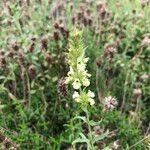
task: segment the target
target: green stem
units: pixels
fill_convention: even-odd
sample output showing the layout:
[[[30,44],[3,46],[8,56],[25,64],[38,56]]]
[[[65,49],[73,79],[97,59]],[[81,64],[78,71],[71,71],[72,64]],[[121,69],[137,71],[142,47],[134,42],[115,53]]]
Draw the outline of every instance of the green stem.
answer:
[[[94,148],[94,143],[91,141],[93,141],[92,128],[91,130],[90,120],[89,111],[88,113],[87,106],[84,111],[85,111],[86,115],[86,119],[87,121],[86,122],[88,126],[88,128],[89,134],[88,134],[90,142],[88,146],[88,150],[93,150]]]

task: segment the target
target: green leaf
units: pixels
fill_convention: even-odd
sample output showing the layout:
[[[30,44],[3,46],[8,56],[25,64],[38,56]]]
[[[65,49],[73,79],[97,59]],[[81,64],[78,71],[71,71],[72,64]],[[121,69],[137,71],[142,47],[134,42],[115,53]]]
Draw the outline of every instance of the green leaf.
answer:
[[[79,134],[83,139],[87,139],[85,135],[83,133],[79,133]]]
[[[101,122],[101,120],[97,122],[96,122],[92,120],[89,122],[90,126],[95,126],[100,124]]]
[[[7,78],[4,76],[0,76],[0,80],[3,79]]]
[[[73,144],[78,143],[88,143],[89,141],[90,140],[86,139],[79,138],[75,140],[71,143]]]
[[[106,147],[103,149],[101,150],[113,150],[110,148],[108,147],[110,146]]]
[[[82,121],[86,122],[86,117],[82,116],[77,116],[73,118],[75,119],[73,120],[77,119],[84,120]]]
[[[107,130],[107,132],[102,134],[95,137],[94,140],[96,142],[102,140],[108,136],[109,132]]]
[[[6,107],[6,105],[0,105],[0,110]]]

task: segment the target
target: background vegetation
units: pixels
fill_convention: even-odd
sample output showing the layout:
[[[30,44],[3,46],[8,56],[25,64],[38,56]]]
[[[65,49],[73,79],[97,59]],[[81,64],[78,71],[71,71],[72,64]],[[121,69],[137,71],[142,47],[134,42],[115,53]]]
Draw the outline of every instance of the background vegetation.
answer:
[[[72,98],[73,89],[64,84],[64,80],[68,71],[66,52],[68,52],[70,34],[74,27],[78,28],[83,31],[83,41],[86,47],[86,56],[90,58],[88,64],[88,72],[92,73],[90,88],[95,92],[95,105],[88,108],[90,119],[101,123],[92,126],[92,133],[101,135],[107,131],[109,134],[104,138],[96,142],[95,146],[99,149],[112,149],[127,150],[131,149],[140,150],[144,150],[148,149],[148,139],[150,131],[150,103],[149,99],[150,95],[149,76],[150,71],[149,67],[150,55],[150,11],[149,0],[108,0],[108,2],[92,0],[23,0],[1,0],[0,4],[0,100],[0,145],[1,149],[11,149],[12,147],[23,150],[61,150],[86,149],[85,143],[78,143],[72,147],[72,142],[77,139],[83,132],[86,136],[88,132],[86,124],[81,120],[72,120],[77,114],[84,115],[79,106]],[[116,98],[118,102],[117,108],[112,110],[104,110],[103,99],[110,95]]]

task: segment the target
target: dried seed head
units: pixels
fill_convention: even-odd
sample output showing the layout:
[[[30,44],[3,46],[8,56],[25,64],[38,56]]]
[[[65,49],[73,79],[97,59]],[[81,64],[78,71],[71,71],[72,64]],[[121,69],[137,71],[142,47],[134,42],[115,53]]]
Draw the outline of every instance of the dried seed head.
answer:
[[[32,52],[34,51],[35,47],[35,42],[33,40],[29,47],[29,51]]]
[[[92,10],[88,9],[86,11],[87,16],[91,16],[91,11]]]
[[[55,41],[58,41],[60,39],[59,34],[59,32],[58,31],[54,31],[53,33],[53,37]]]
[[[85,11],[86,5],[83,3],[81,3],[79,7],[79,10],[83,12]]]
[[[13,14],[12,10],[10,6],[11,5],[9,1],[8,0],[5,4],[5,5],[7,12],[8,15],[13,16]]]
[[[47,50],[48,42],[47,37],[42,37],[41,42],[41,49],[43,50]]]
[[[57,22],[54,23],[54,28],[57,29],[59,29],[59,23]]]
[[[92,26],[92,24],[93,22],[91,17],[89,17],[88,20],[88,25],[91,26]]]
[[[58,22],[61,26],[63,24],[64,20],[64,18],[59,18]]]
[[[24,0],[24,2],[28,7],[30,4],[30,0]]]
[[[39,3],[42,4],[42,0],[38,0]]]
[[[10,45],[11,43],[11,47],[14,51],[18,51],[20,47],[19,43],[16,41],[11,41]]]
[[[148,0],[141,0],[141,4],[143,8],[144,7],[149,4],[150,1]]]
[[[3,50],[0,50],[0,56],[4,56],[5,54]]]
[[[68,5],[70,5],[70,10],[72,11],[74,7],[73,3],[72,2]]]
[[[101,135],[103,133],[104,129],[103,130],[100,126],[96,126],[93,128],[94,134],[95,135]]]
[[[63,33],[65,31],[65,27],[64,24],[60,24],[59,27],[60,32]]]
[[[72,19],[72,24],[75,24],[76,22],[76,16],[73,16]]]
[[[1,55],[0,56],[0,69],[5,69],[6,67],[6,60],[5,56]]]
[[[100,16],[100,19],[104,20],[106,17],[108,12],[106,8],[106,4],[103,2],[101,2],[97,4],[97,10]]]
[[[68,87],[66,83],[65,84],[65,79],[63,78],[61,78],[58,83],[58,92],[61,97],[66,97],[67,95]]]
[[[62,32],[63,37],[66,39],[70,38],[69,37],[69,30],[67,29],[65,29],[64,32]]]
[[[105,51],[104,55],[107,57],[113,58],[117,51],[116,46],[115,44],[106,44],[105,47]]]
[[[15,52],[11,49],[10,49],[7,54],[7,57],[13,58],[15,54]]]
[[[83,16],[83,12],[82,11],[78,11],[77,14],[77,20],[82,20]]]
[[[98,68],[100,68],[102,65],[102,61],[99,59],[98,58],[95,62]]]
[[[25,56],[23,52],[19,51],[17,54],[18,59],[22,65],[25,65]]]
[[[46,61],[49,65],[52,61],[52,59],[50,54],[48,53],[46,53],[45,58]]]
[[[31,40],[33,42],[37,41],[36,40],[36,37],[32,37]]]
[[[37,70],[35,66],[34,65],[30,65],[28,69],[29,76],[31,77],[35,77],[37,73]]]
[[[142,90],[140,89],[134,89],[133,92],[133,96],[136,98],[140,98],[142,95]]]
[[[47,50],[48,42],[47,37],[42,37],[41,42],[41,47],[42,51],[43,49]]]
[[[1,141],[0,145],[4,145],[4,149],[8,149],[17,150],[18,148],[18,146],[17,146],[13,143],[11,139],[10,139],[6,136],[4,134],[1,130],[0,133],[0,143]]]
[[[83,19],[83,23],[85,27],[86,26],[88,25],[88,20],[85,16]]]

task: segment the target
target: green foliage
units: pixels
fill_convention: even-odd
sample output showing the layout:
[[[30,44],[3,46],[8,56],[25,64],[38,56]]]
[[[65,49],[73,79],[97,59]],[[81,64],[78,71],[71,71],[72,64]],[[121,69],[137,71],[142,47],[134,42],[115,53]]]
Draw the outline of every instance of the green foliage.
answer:
[[[149,145],[150,119],[150,111],[149,107],[150,87],[149,85],[150,71],[149,65],[150,61],[150,5],[142,0],[123,0],[125,1],[109,0],[106,3],[93,0],[89,1],[83,0],[66,1],[60,0],[14,0],[10,1],[2,0],[0,3],[0,98],[0,134],[0,149],[11,149],[15,146],[22,150],[85,150],[88,148],[94,150],[98,149],[107,150],[113,149],[126,150],[134,149],[137,150],[145,150]],[[86,109],[80,106],[81,103],[76,103],[72,97],[74,91],[80,93],[83,89],[83,96],[80,98],[88,99],[87,92],[82,83],[88,85],[84,77],[80,77],[82,88],[78,91],[71,86],[65,84],[65,78],[70,69],[67,62],[68,57],[70,60],[69,64],[78,71],[86,68],[91,75],[88,79],[90,83],[89,87],[95,94],[94,102],[93,106],[86,105]],[[110,96],[118,102],[117,108],[104,100]],[[72,36],[74,27],[78,30],[80,34],[76,39]],[[77,58],[81,58],[83,64],[79,68],[76,66]],[[70,50],[72,50],[70,54],[66,55]],[[89,56],[89,60],[83,60]],[[12,142],[6,142],[7,138]],[[78,74],[75,78],[79,78]],[[72,79],[71,84],[74,84]]]

